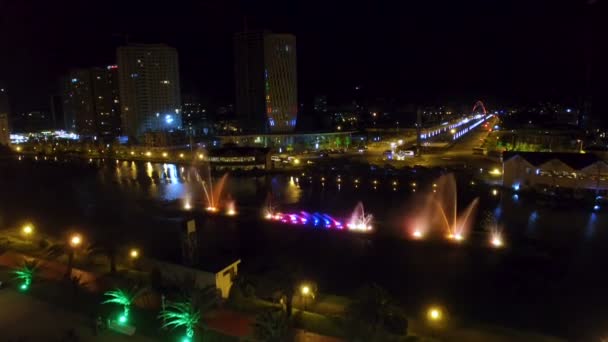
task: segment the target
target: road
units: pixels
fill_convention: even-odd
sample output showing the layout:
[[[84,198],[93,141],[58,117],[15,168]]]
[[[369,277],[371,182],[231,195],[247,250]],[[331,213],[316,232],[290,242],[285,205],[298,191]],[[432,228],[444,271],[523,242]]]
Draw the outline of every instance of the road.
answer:
[[[490,159],[486,156],[473,154],[473,148],[480,146],[489,133],[488,127],[493,127],[498,119],[494,118],[489,119],[487,127],[480,125],[456,141],[448,147],[425,152],[420,156],[409,158],[400,161],[394,160],[391,161],[383,159],[382,152],[388,148],[385,147],[378,147],[369,150],[364,153],[354,153],[331,156],[337,158],[383,165],[388,164],[398,167],[411,166],[435,167],[444,166],[463,166],[486,169],[494,168],[500,166],[497,160]]]

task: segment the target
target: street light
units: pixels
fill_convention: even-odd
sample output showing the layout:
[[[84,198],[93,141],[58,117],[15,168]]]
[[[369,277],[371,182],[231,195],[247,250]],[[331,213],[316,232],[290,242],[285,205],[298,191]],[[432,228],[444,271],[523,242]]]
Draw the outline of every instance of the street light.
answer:
[[[27,224],[22,227],[22,234],[26,237],[28,237],[32,235],[34,230],[33,226],[31,224]]]
[[[132,260],[134,260],[138,258],[139,258],[139,250],[134,248],[132,250],[131,248],[129,255]]]
[[[304,284],[300,287],[300,291],[304,305],[304,310],[308,309],[307,308],[307,302],[306,298],[309,297],[313,299],[314,299],[314,294],[310,286],[306,284]]]
[[[82,243],[82,238],[79,234],[75,234],[73,235],[72,235],[69,241],[71,247],[75,248],[81,245]]]
[[[310,287],[306,285],[304,285],[301,287],[301,291],[302,295],[307,296],[309,295],[310,291]]]
[[[433,306],[428,309],[427,314],[427,319],[431,322],[440,322],[443,318],[443,314],[442,309],[438,307]]]

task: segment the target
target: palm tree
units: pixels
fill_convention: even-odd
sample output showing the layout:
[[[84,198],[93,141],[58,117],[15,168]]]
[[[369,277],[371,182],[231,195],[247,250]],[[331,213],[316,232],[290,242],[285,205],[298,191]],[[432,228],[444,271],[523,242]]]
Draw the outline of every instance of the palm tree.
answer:
[[[387,319],[392,313],[392,300],[386,291],[377,284],[373,284],[363,287],[358,291],[356,300],[347,308],[348,316],[354,328],[356,327],[369,329],[367,330],[358,334],[370,334],[373,338],[379,330],[382,330]]]
[[[20,280],[23,282],[20,287],[21,290],[27,290],[31,284],[37,270],[39,266],[39,262],[36,260],[32,260],[28,261],[26,260],[21,267],[13,271],[15,278]]]
[[[68,259],[68,261],[65,275],[64,275],[66,279],[70,279],[72,273],[74,254],[74,249],[69,243],[65,242],[62,242],[51,245],[46,251],[46,255],[51,258],[57,258],[61,256],[66,255]]]
[[[190,341],[194,336],[194,329],[198,324],[201,316],[200,312],[191,299],[181,302],[168,302],[165,307],[158,316],[164,321],[163,328],[170,328],[174,329],[182,326],[186,328],[186,336]]]
[[[123,307],[123,313],[119,319],[123,324],[129,318],[130,307],[136,298],[140,296],[144,292],[145,288],[138,288],[140,289],[126,290],[118,289],[104,293],[105,297],[106,296],[110,298],[101,303],[103,304],[112,303],[122,305]]]
[[[280,342],[285,340],[288,332],[288,319],[284,311],[275,309],[271,309],[263,312],[257,316],[254,325],[254,336],[261,341],[274,342]]]
[[[72,288],[73,295],[75,298],[78,294],[86,289],[88,283],[83,281],[81,276],[79,275],[75,275],[73,276],[69,276],[66,281],[68,285]]]
[[[186,288],[181,291],[187,294],[187,299],[179,302],[168,301],[164,308],[161,312],[159,316],[163,321],[163,328],[169,327],[174,328],[182,326],[186,327],[186,334],[188,339],[192,339],[195,327],[200,326],[203,330],[207,328],[206,324],[199,320],[201,316],[213,308],[217,303],[217,291],[215,286],[211,285],[198,289],[191,284],[187,277],[185,281]]]
[[[97,242],[92,244],[87,250],[87,252],[90,256],[99,255],[103,255],[107,257],[110,268],[110,273],[115,274],[117,270],[117,265],[118,243],[115,239],[109,237],[101,239]]]

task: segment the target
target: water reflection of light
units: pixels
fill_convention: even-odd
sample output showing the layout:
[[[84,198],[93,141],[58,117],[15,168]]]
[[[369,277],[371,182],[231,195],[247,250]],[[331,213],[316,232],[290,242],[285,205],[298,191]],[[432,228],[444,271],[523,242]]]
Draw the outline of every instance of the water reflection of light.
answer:
[[[502,208],[499,204],[495,209],[494,212],[494,216],[496,220],[500,219],[502,215]]]
[[[150,179],[152,179],[154,170],[152,165],[151,162],[147,162],[146,165],[146,173]]]
[[[589,219],[585,229],[585,234],[586,238],[592,238],[595,234],[597,223],[597,214],[595,213],[591,213],[589,217]]]
[[[512,198],[514,202],[518,202],[519,198],[518,194],[514,194],[512,197]]]
[[[131,172],[131,178],[132,180],[136,180],[137,178],[137,164],[133,161],[132,160],[130,164]]]
[[[535,209],[530,215],[528,221],[528,226],[526,232],[527,234],[531,234],[535,233],[537,220],[538,220],[538,213]]]

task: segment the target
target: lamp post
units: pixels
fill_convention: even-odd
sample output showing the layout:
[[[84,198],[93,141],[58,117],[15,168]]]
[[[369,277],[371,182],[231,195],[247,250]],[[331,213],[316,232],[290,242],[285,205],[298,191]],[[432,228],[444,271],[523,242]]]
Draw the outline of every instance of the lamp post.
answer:
[[[34,229],[33,225],[29,224],[27,224],[22,227],[21,232],[25,239],[29,239],[33,234],[34,233]]]
[[[79,234],[74,234],[70,236],[68,246],[68,263],[67,267],[66,274],[65,273],[66,278],[71,278],[72,272],[73,262],[75,250],[77,248],[82,245],[82,236]]]
[[[302,299],[302,300],[304,303],[304,309],[306,312],[307,308],[307,302],[306,298],[309,297],[313,299],[314,299],[314,294],[310,286],[306,284],[304,284],[300,287],[300,291]]]

